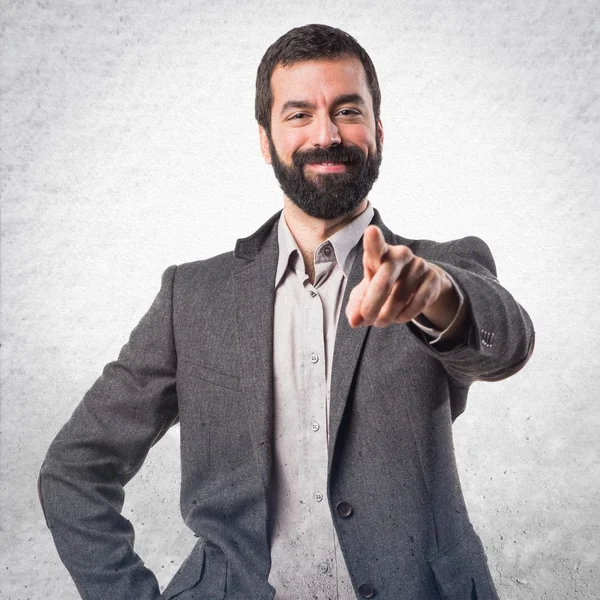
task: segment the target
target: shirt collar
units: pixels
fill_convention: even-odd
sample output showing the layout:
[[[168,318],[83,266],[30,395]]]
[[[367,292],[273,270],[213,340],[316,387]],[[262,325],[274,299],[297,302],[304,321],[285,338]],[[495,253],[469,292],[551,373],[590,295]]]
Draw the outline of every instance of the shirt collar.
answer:
[[[366,209],[343,228],[326,240],[316,249],[315,254],[324,245],[329,242],[333,247],[337,263],[342,269],[344,275],[348,277],[354,256],[353,250],[360,241],[365,230],[375,215],[373,207],[369,201]],[[278,234],[279,254],[275,282],[275,288],[280,283],[293,255],[296,261],[300,256],[300,252],[291,232],[285,220],[285,209],[281,214],[278,225]]]

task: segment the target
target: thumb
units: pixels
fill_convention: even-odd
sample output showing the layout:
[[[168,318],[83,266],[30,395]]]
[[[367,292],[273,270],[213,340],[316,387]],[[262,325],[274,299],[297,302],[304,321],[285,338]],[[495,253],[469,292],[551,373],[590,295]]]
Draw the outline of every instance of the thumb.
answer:
[[[381,231],[377,226],[371,225],[365,231],[363,238],[363,244],[364,252],[363,257],[364,277],[370,280],[379,268],[388,251],[388,246]]]

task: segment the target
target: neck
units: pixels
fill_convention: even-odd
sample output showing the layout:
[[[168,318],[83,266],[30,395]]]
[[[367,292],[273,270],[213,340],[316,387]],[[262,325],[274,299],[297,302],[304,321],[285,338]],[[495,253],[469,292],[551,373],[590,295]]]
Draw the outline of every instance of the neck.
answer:
[[[314,253],[318,246],[362,213],[369,206],[366,198],[351,212],[335,219],[319,219],[306,214],[286,196],[284,196],[284,214],[286,222],[302,254],[310,282],[314,283]]]

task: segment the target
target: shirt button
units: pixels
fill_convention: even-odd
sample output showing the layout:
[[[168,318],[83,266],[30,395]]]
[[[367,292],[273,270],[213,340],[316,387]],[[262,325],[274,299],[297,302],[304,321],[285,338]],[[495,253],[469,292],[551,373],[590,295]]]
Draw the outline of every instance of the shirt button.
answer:
[[[321,502],[323,499],[323,494],[319,492],[316,492],[314,496],[316,501],[319,502]]]
[[[375,595],[375,591],[373,587],[370,583],[365,583],[361,585],[360,585],[358,590],[362,597],[365,598],[371,598]]]
[[[312,423],[311,428],[314,432],[318,431],[320,427],[318,421],[317,423],[316,421]]]
[[[317,354],[313,353],[312,353],[310,357],[310,362],[314,364],[318,362],[319,358]]]
[[[329,566],[328,564],[324,562],[319,565],[319,571],[324,574],[328,572],[329,568]]]
[[[323,250],[324,254],[328,256],[331,254],[331,247],[328,245],[323,248]]]
[[[347,502],[343,501],[336,504],[336,511],[338,515],[339,516],[345,518],[349,517],[352,513],[352,508],[350,504]]]

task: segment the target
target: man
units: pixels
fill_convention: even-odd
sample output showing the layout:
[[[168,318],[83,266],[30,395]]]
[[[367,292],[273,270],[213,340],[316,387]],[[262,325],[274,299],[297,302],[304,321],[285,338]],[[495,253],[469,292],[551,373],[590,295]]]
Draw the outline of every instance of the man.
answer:
[[[444,243],[404,239],[387,229],[366,198],[379,171],[383,138],[377,77],[371,59],[350,35],[328,26],[312,25],[291,30],[269,48],[257,71],[256,111],[262,155],[274,170],[284,192],[284,209],[248,238],[239,240],[233,253],[166,269],[160,292],[117,359],[107,367],[52,444],[40,473],[40,497],[59,552],[84,599],[321,599],[376,598],[398,600],[497,598],[480,541],[471,527],[463,501],[452,446],[451,422],[465,409],[468,387],[474,380],[501,380],[523,367],[532,352],[534,335],[528,315],[498,283],[488,247],[475,237]],[[120,515],[125,485],[139,469],[149,449],[176,420],[181,424],[182,516],[200,539],[161,597],[155,577],[134,552],[132,525]]]

